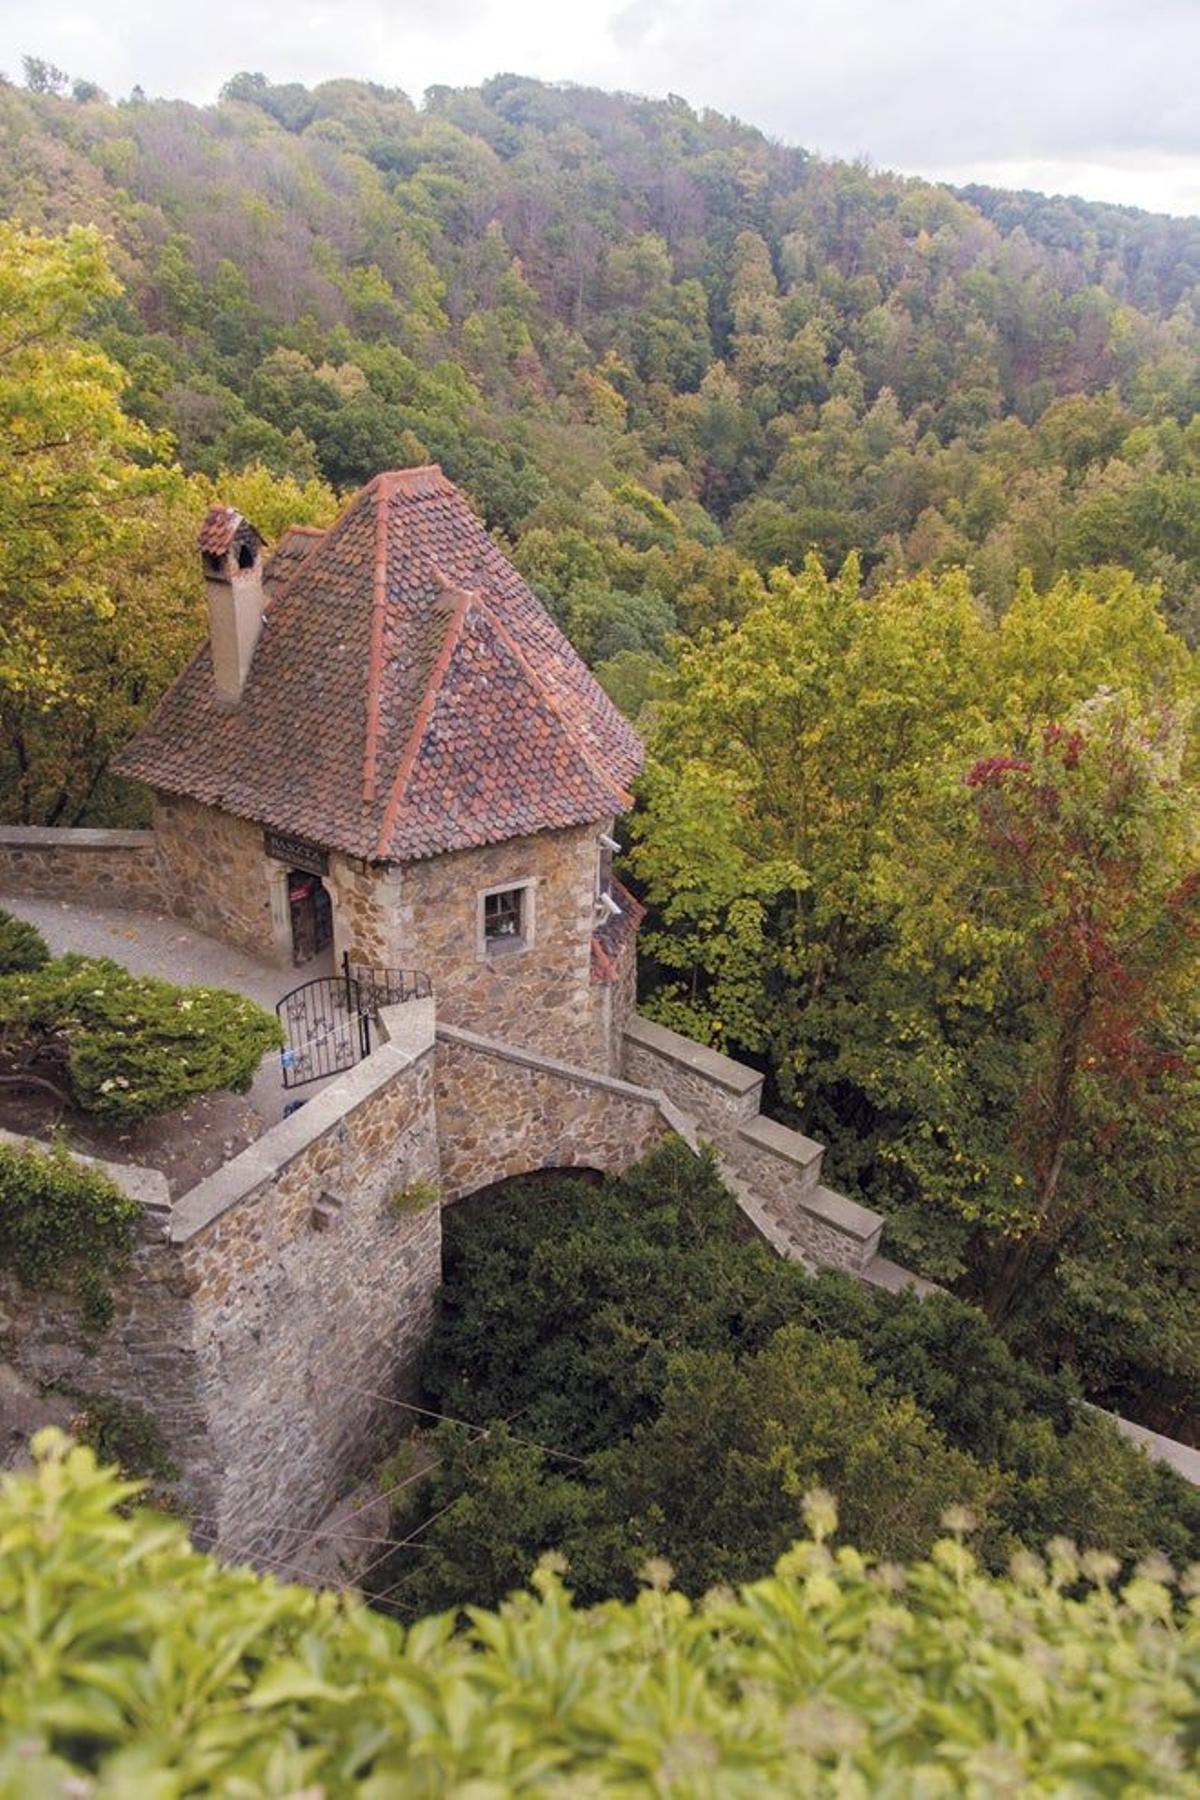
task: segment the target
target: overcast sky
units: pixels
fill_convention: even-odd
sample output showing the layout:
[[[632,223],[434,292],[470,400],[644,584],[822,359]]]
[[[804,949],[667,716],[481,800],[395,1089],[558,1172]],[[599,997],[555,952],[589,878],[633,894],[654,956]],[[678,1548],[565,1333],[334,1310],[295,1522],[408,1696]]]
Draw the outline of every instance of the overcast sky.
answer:
[[[209,102],[231,72],[260,69],[275,81],[357,76],[403,87],[416,100],[430,84],[470,85],[502,70],[686,99],[736,114],[782,139],[837,156],[865,156],[876,165],[956,181],[979,180],[1120,201],[1163,211],[1200,213],[1200,114],[1195,97],[1200,58],[1200,0],[755,0],[0,0],[0,68],[19,78],[22,53],[39,54],[121,96],[139,82],[147,92]]]

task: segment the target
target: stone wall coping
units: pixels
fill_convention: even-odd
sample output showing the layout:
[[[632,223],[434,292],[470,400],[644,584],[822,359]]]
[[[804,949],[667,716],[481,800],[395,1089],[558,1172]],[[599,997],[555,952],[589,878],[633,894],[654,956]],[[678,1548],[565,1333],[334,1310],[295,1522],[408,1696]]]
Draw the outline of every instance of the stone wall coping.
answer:
[[[764,1078],[761,1073],[710,1047],[693,1041],[636,1013],[625,1028],[625,1040],[665,1058],[738,1096],[744,1095],[761,1086]]]
[[[1109,1418],[1126,1439],[1142,1448],[1151,1459],[1168,1465],[1191,1484],[1200,1487],[1200,1450],[1159,1433],[1124,1417],[1095,1406],[1089,1408]]]
[[[436,1004],[433,998],[413,1000],[380,1008],[378,1014],[381,1039],[414,1059],[434,1048],[436,1033]]]
[[[738,1127],[738,1135],[759,1148],[780,1156],[803,1168],[808,1167],[824,1155],[824,1146],[800,1133],[760,1113]]]
[[[893,1294],[910,1292],[921,1298],[949,1291],[938,1284],[920,1276],[877,1253],[859,1273],[859,1279],[866,1285],[882,1289]]]
[[[254,1190],[277,1177],[307,1149],[352,1114],[418,1059],[393,1044],[384,1044],[313,1097],[304,1107],[274,1126],[250,1146],[182,1196],[173,1207],[168,1235],[172,1244],[186,1243]]]
[[[128,830],[81,828],[61,828],[0,825],[0,849],[44,849],[80,851],[84,852],[139,849],[154,849],[155,833],[148,829]]]
[[[73,1161],[98,1170],[107,1177],[124,1193],[152,1214],[166,1215],[170,1211],[171,1203],[167,1178],[161,1171],[147,1167],[114,1162],[88,1155],[66,1146]],[[18,1149],[32,1148],[48,1154],[53,1147],[41,1139],[0,1129],[0,1142]]]
[[[814,1191],[804,1195],[797,1203],[801,1209],[826,1221],[844,1235],[866,1243],[879,1240],[885,1221],[883,1216],[825,1186],[818,1186]]]
[[[438,1023],[436,1030],[437,1041],[457,1044],[481,1054],[512,1062],[539,1072],[549,1073],[577,1083],[644,1102],[663,1110],[669,1103],[661,1092],[502,1041],[488,1038],[467,1029]]]
[[[701,1143],[696,1120],[674,1104],[665,1094],[655,1090],[641,1090],[652,1093],[657,1102],[660,1113],[667,1124],[688,1146],[695,1154],[700,1155]]]

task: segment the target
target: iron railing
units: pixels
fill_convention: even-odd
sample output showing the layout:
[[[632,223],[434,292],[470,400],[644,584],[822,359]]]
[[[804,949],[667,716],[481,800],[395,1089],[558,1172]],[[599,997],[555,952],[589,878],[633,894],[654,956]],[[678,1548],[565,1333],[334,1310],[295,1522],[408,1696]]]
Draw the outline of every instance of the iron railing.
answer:
[[[343,973],[348,992],[353,988],[357,990],[363,1009],[375,1015],[381,1007],[406,1003],[411,1000],[432,997],[431,978],[422,971],[399,969],[379,969],[352,962],[347,952],[343,958]]]
[[[283,997],[275,1007],[285,1036],[281,1060],[282,1085],[286,1090],[351,1069],[371,1051],[370,1013],[362,1008],[355,985],[343,978],[330,976],[306,982]]]

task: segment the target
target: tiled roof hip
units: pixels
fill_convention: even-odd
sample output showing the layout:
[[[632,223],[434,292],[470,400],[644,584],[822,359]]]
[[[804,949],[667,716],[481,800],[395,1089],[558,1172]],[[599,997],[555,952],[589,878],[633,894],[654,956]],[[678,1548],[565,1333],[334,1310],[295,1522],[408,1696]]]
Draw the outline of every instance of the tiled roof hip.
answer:
[[[457,489],[436,465],[381,474],[359,492],[325,533],[295,527],[283,535],[265,570],[267,612],[239,706],[222,710],[215,694],[209,648],[204,644],[114,767],[127,776],[372,861],[404,861],[604,817],[623,808],[642,760],[641,743]]]

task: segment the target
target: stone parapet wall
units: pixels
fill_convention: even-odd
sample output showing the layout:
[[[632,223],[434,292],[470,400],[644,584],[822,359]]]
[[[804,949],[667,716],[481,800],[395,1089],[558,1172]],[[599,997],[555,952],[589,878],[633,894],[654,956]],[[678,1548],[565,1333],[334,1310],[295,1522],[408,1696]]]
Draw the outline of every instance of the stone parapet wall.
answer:
[[[512,1176],[548,1168],[589,1168],[614,1173],[632,1165],[673,1130],[688,1130],[688,1123],[663,1102],[662,1096],[629,1083],[440,1023],[437,1030],[437,1108],[444,1200],[448,1202]]]
[[[441,1273],[439,1170],[431,1018],[423,1047],[389,1042],[177,1203],[169,1229],[188,1290],[214,1449],[222,1468],[220,1494],[207,1529],[229,1556],[280,1547],[298,1525],[311,1524],[366,1464],[384,1423],[395,1424],[391,1400],[411,1381],[418,1353],[430,1326]]]
[[[779,1250],[815,1265],[862,1273],[877,1254],[884,1224],[883,1218],[821,1184],[823,1146],[761,1114],[762,1074],[636,1014],[625,1029],[623,1071],[628,1080],[661,1091],[678,1107],[694,1118],[698,1132],[718,1149],[739,1202],[758,1230]]]
[[[675,1103],[698,1118],[706,1136],[723,1147],[744,1123],[758,1117],[764,1078],[762,1074],[707,1046],[695,1042],[635,1013],[628,1020],[624,1035],[623,1073],[628,1080],[664,1090]]]
[[[153,832],[0,826],[0,892],[148,910],[167,909],[167,890]]]

